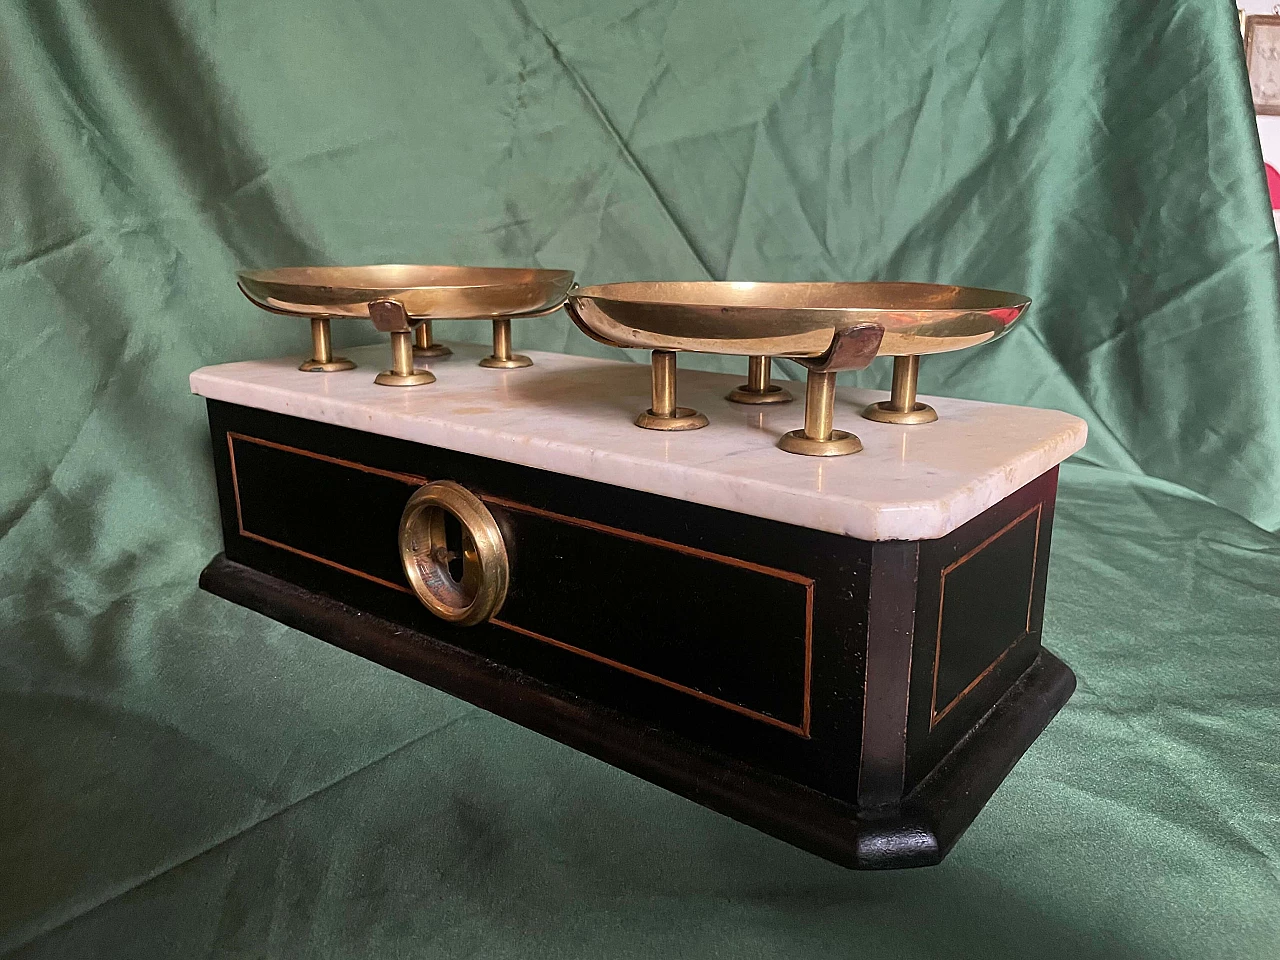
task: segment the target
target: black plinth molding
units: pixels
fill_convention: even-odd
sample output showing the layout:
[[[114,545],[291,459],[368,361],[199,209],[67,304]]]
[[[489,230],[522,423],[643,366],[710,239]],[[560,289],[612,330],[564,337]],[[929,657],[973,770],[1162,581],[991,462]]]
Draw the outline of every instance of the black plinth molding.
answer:
[[[936,865],[965,830],[1021,756],[1068,699],[1075,687],[1074,674],[1046,649],[941,764],[900,803],[862,812],[854,806],[734,759],[459,648],[219,556],[204,569],[199,582],[203,589],[481,707],[840,865],[864,870]]]
[[[934,863],[943,856],[1075,687],[1072,673],[1040,644],[1057,472],[1049,470],[940,540],[865,541],[504,462],[210,400],[208,407],[225,551],[205,572],[201,583],[216,593],[491,710],[829,859],[852,867],[902,867]],[[509,588],[502,608],[487,622],[464,628],[435,618],[415,597],[400,566],[397,525],[409,496],[433,479],[464,485],[486,506],[501,531],[510,563]]]

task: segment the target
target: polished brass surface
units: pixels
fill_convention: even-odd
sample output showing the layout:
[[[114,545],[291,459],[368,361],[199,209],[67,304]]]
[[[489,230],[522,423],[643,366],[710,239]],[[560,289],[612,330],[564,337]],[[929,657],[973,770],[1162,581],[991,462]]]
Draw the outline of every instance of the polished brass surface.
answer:
[[[429,370],[414,370],[412,335],[409,331],[396,331],[391,333],[392,357],[392,368],[377,375],[374,382],[379,385],[403,387],[429,384],[435,382],[436,378]]]
[[[836,378],[834,373],[809,372],[806,387],[806,404],[804,422],[804,433],[812,439],[824,440],[829,437],[833,428]]]
[[[850,455],[862,451],[863,445],[857,436],[842,430],[833,429],[827,439],[819,440],[810,437],[801,429],[787,432],[777,442],[778,448],[786,452],[799,455],[828,457]]]
[[[651,408],[637,416],[634,421],[636,425],[646,429],[672,431],[682,431],[696,429],[707,426],[709,422],[706,416],[690,408],[677,406],[677,374],[676,355],[673,351],[653,350],[651,360],[652,383],[651,394]]]
[[[691,408],[681,407],[676,407],[673,413],[669,415],[659,416],[650,411],[639,413],[634,420],[635,425],[646,429],[664,431],[684,431],[697,429],[707,426],[709,421],[705,415]]]
[[[397,374],[392,370],[387,370],[379,373],[374,379],[375,384],[383,386],[400,387],[410,387],[430,384],[436,381],[436,377],[430,371],[422,370],[416,370],[407,375]]]
[[[909,356],[907,357],[895,357],[892,375],[891,398],[895,406],[899,406],[904,410],[908,410],[915,406],[919,367],[919,356]]]
[[[534,314],[558,307],[573,281],[572,271],[532,269],[389,264],[341,267],[294,267],[240,272],[240,287],[253,302],[271,311],[303,316],[370,317],[369,303],[380,300],[395,300],[402,304],[408,316],[415,319],[465,319]]]
[[[924,424],[936,421],[939,417],[933,407],[916,400],[919,363],[919,356],[894,357],[894,365],[890,400],[870,404],[863,411],[863,417],[874,421],[904,425]]]
[[[511,338],[511,325],[510,318],[505,317],[493,319],[493,353],[478,362],[481,367],[501,369],[513,369],[531,366],[533,362],[529,357],[512,353]]]
[[[354,369],[357,365],[347,358],[332,356],[330,322],[327,317],[312,317],[311,322],[311,329],[313,344],[313,353],[311,358],[300,364],[299,370],[306,372],[333,372]]]
[[[677,407],[677,361],[674,353],[667,351],[653,351],[651,358],[651,412],[656,416],[663,417],[673,415]]]
[[[822,372],[865,369],[878,355],[884,331],[880,325],[868,321],[838,330],[829,349],[818,358],[796,358],[796,362],[810,369]]]
[[[367,305],[370,318],[378,329],[390,332],[392,352],[392,368],[375,376],[375,383],[379,385],[402,387],[424,385],[434,382],[436,378],[429,370],[414,370],[413,337],[412,329],[416,321],[408,316],[403,304],[394,299],[385,298],[372,301]]]
[[[357,365],[351,360],[342,357],[338,357],[328,362],[321,362],[314,359],[309,359],[300,363],[298,370],[306,372],[336,372],[355,369]]]
[[[424,320],[414,328],[414,341],[413,352],[417,356],[429,359],[448,357],[454,352],[446,345],[434,342],[432,332],[432,320]]]
[[[744,404],[765,404],[790,402],[794,399],[789,392],[780,386],[771,383],[771,358],[764,356],[749,356],[748,382],[736,388],[726,395],[726,399],[732,402]]]
[[[423,485],[411,496],[402,513],[399,529],[399,544],[402,567],[414,593],[431,612],[445,620],[463,626],[477,625],[496,615],[505,601],[510,577],[508,558],[501,532],[491,513],[479,499],[464,487],[452,481],[437,481]],[[447,540],[446,515],[453,515],[461,529],[460,549],[454,552]],[[455,579],[449,562],[460,558],[462,562],[461,579]]]
[[[747,388],[753,392],[762,394],[768,391],[771,378],[771,358],[760,356],[751,356],[748,362],[748,379]]]
[[[863,448],[859,438],[847,432],[834,429],[834,406],[836,379],[836,372],[810,369],[807,378],[804,428],[786,433],[778,442],[778,447],[786,452],[810,456],[841,456],[858,452]]]
[[[991,341],[1006,333],[1030,301],[1015,293],[944,285],[909,283],[827,283],[649,282],[608,284],[571,290],[565,309],[577,325],[595,339],[615,346],[714,353],[817,358],[833,350],[842,331],[872,325],[884,328],[877,347],[879,355],[915,355],[951,351]],[[855,369],[830,364],[829,369]]]

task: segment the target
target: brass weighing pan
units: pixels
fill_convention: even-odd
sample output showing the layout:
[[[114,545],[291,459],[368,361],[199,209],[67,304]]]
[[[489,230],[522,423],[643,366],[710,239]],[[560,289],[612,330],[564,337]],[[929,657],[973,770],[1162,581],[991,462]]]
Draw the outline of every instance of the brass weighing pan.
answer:
[[[329,326],[331,318],[369,318],[378,330],[392,335],[393,368],[378,375],[377,384],[407,387],[435,381],[430,371],[413,369],[413,354],[426,357],[448,356],[450,349],[431,340],[432,319],[489,319],[493,325],[493,353],[479,362],[481,366],[503,369],[530,366],[529,358],[511,353],[510,320],[544,315],[560,308],[573,281],[573,271],[519,268],[387,264],[364,266],[291,267],[239,272],[239,288],[254,304],[274,313],[311,318],[314,356],[299,367],[303,370],[327,371],[352,369],[351,361],[332,356]]]
[[[835,372],[866,367],[879,354],[896,357],[891,400],[867,407],[864,417],[901,424],[927,423],[938,417],[932,408],[915,400],[920,355],[964,349],[1004,336],[1031,301],[1017,293],[924,283],[771,283],[706,281],[618,283],[574,289],[566,302],[566,312],[585,333],[604,344],[653,350],[653,406],[636,418],[637,425],[651,429],[684,430],[706,426],[706,416],[676,404],[675,353],[681,351],[750,356],[750,382],[728,395],[734,402],[776,402],[783,391],[768,381],[771,357],[791,357],[808,367],[805,427],[782,436],[778,446],[789,452],[825,456],[853,453],[862,448],[857,437],[832,427]]]

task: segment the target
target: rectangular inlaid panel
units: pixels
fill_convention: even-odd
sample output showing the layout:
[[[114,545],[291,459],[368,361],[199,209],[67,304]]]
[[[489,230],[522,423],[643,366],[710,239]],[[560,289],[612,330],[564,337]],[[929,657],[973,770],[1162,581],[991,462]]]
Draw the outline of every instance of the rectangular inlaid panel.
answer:
[[[1034,661],[1039,652],[1057,470],[1020,489],[997,509],[969,522],[943,540],[921,543],[912,663],[908,739],[908,786],[922,779],[947,753]]]
[[[563,650],[800,736],[808,736],[813,630],[813,580],[806,576],[480,493],[503,530],[511,566],[511,585],[505,605],[491,623],[535,643]],[[400,513],[412,492],[429,478],[326,455],[232,431],[227,438],[239,535],[400,593],[410,591],[400,566],[397,536]],[[719,626],[713,633],[696,628],[710,616]]]
[[[640,538],[625,531],[488,499],[499,521],[519,533],[510,546],[512,588],[497,621],[541,641],[551,643],[729,706],[737,706],[801,733],[807,733],[812,632],[812,581],[800,575],[670,543]],[[698,628],[708,617],[718,625],[713,633]],[[563,615],[566,604],[574,612],[570,619]],[[774,629],[759,629],[767,621]]]
[[[1039,538],[1041,509],[1039,503],[942,570],[930,723],[936,724],[986,674],[1015,643],[1030,632],[1036,556]]]
[[[242,536],[319,561],[403,592],[409,590],[399,561],[398,538],[399,517],[410,494],[426,480],[414,475],[376,469],[344,459],[327,457],[237,433],[227,434],[235,496],[236,519]]]

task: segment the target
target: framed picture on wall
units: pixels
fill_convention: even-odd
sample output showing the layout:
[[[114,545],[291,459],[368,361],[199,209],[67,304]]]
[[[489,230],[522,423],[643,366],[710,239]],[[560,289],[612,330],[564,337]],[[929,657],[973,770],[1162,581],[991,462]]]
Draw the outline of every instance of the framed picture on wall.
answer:
[[[1246,61],[1255,110],[1257,114],[1280,115],[1280,15],[1252,15],[1245,18],[1245,49]]]

